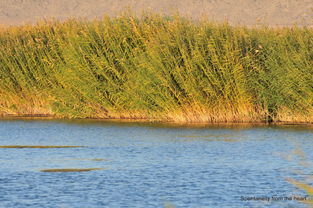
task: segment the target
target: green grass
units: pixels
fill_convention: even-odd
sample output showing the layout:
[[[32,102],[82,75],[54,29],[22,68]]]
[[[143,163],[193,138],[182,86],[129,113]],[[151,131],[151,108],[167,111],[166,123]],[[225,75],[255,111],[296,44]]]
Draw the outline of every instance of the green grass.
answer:
[[[0,114],[51,114],[56,117],[77,118],[114,118],[155,119],[165,121],[190,122],[280,122],[313,122],[313,30],[308,28],[251,28],[239,27],[202,21],[196,22],[176,16],[168,17],[148,14],[138,18],[129,15],[113,18],[105,17],[101,20],[93,21],[71,20],[64,22],[43,22],[33,26],[6,27],[0,29]]]

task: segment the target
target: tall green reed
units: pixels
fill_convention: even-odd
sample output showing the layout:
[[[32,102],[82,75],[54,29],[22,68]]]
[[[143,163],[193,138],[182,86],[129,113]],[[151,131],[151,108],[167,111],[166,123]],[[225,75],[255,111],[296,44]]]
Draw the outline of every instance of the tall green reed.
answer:
[[[3,114],[47,113],[61,117],[138,118],[194,122],[238,122],[271,121],[313,122],[313,72],[312,68],[313,56],[312,28],[250,28],[231,26],[225,23],[220,24],[203,21],[195,22],[178,16],[166,17],[150,14],[146,14],[139,18],[129,15],[113,18],[105,17],[101,20],[90,21],[76,20],[69,20],[63,23],[54,21],[40,23],[34,26],[26,26],[2,28],[0,32],[0,110]]]

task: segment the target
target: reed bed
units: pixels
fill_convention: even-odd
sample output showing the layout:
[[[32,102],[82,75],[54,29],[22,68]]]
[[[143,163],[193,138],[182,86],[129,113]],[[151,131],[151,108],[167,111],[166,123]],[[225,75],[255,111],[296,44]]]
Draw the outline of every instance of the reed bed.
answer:
[[[165,16],[147,14],[137,18],[129,14],[114,18],[106,17],[100,20],[88,21],[74,19],[63,22],[52,21],[38,23],[34,26],[5,27],[0,29],[0,115],[46,114],[67,118],[98,118],[141,119],[183,122],[313,122],[313,30],[309,28],[266,28],[249,28],[229,25],[225,23],[215,23],[204,21],[194,21],[177,16]]]

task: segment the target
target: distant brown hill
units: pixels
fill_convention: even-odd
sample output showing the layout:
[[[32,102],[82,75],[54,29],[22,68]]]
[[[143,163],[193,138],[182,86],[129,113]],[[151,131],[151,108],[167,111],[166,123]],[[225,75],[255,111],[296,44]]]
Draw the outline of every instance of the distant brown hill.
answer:
[[[212,20],[219,21],[227,20],[233,24],[242,24],[247,25],[264,24],[273,26],[278,25],[287,26],[295,24],[313,26],[313,0],[0,0],[0,24],[9,25],[14,25],[32,22],[33,23],[42,18],[55,18],[63,20],[70,17],[76,17],[91,18],[100,17],[104,15],[116,15],[126,9],[130,9],[137,14],[145,10],[166,14],[177,13],[195,18],[199,18],[204,16]]]

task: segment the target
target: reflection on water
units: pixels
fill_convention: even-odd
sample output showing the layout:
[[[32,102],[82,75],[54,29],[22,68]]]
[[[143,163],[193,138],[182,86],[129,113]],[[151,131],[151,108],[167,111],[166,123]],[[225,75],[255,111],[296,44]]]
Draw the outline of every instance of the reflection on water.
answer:
[[[313,165],[308,162],[306,154],[301,147],[301,145],[298,140],[292,140],[291,142],[293,143],[295,147],[293,151],[292,151],[290,155],[294,155],[296,157],[292,157],[292,159],[297,160],[299,165],[303,167],[305,171],[298,170],[294,170],[293,173],[295,173],[297,177],[298,176],[306,176],[301,178],[303,182],[301,182],[292,178],[286,178],[286,181],[292,184],[300,190],[304,191],[306,194],[305,198],[301,197],[297,198],[296,200],[308,205],[313,205],[313,186],[308,184],[313,184],[312,177],[312,176],[305,173],[303,172],[306,171],[311,171],[313,167]]]
[[[293,200],[288,201],[272,200],[267,201],[255,200],[270,197],[280,197],[296,195],[302,196],[307,193],[301,188],[297,189],[289,182],[293,180],[307,184],[304,178],[312,173],[313,145],[313,129],[309,126],[231,125],[201,125],[187,126],[175,124],[171,125],[156,123],[124,123],[78,120],[70,121],[44,120],[40,121],[28,120],[0,120],[0,145],[5,148],[0,148],[0,207],[32,207],[36,208],[47,207],[184,207],[274,207],[306,207],[306,204]],[[291,179],[287,183],[286,178]]]

